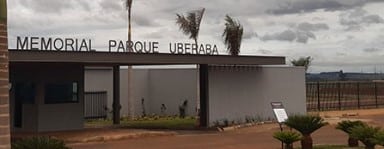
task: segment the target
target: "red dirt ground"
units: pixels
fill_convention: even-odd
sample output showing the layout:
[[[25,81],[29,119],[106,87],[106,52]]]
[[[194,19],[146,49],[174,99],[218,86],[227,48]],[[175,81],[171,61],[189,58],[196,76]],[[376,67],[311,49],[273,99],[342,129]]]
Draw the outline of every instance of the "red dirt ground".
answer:
[[[69,145],[75,149],[153,149],[194,149],[198,148],[205,149],[276,149],[280,148],[281,143],[272,137],[273,132],[279,131],[278,124],[265,124],[226,132],[213,132],[179,131],[177,135],[173,136],[157,137],[134,139],[129,139],[117,141],[76,144]],[[325,117],[330,124],[318,130],[312,135],[314,144],[346,144],[347,139],[347,135],[340,131],[334,128],[336,123],[345,119],[360,119],[373,125],[382,126],[384,127],[384,109],[373,109],[371,110],[359,110],[337,111],[314,113]],[[295,146],[299,146],[299,143],[295,143]]]

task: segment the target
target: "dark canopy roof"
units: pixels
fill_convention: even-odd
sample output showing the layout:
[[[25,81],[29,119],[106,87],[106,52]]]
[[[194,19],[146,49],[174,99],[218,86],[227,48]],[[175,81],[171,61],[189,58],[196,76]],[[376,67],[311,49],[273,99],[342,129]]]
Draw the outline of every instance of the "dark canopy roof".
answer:
[[[134,53],[112,52],[114,53],[106,52],[85,52],[63,51],[48,51],[26,50],[9,50],[9,59],[11,63],[19,62],[23,62],[56,63],[81,63],[89,65],[165,65],[188,64],[206,64],[229,65],[280,65],[285,64],[285,57],[267,56],[240,56],[218,55],[180,55],[176,54],[156,53],[152,54],[140,53]]]

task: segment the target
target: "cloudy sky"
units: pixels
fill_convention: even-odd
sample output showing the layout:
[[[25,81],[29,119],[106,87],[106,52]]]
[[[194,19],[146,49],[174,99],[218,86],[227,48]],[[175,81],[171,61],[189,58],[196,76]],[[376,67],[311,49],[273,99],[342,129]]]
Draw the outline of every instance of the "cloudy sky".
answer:
[[[334,71],[344,70],[346,72],[384,72],[384,0],[133,0],[132,17],[133,21],[132,25],[133,31],[132,39],[136,41],[160,41],[160,52],[168,52],[168,42],[194,42],[181,33],[175,23],[176,13],[183,13],[197,9],[206,8],[200,30],[199,43],[217,44],[220,54],[227,54],[221,36],[224,26],[224,18],[227,14],[240,21],[244,28],[244,32],[241,55],[249,55],[286,56],[288,61],[303,56],[312,56],[314,60],[309,72]],[[16,36],[29,36],[75,38],[89,38],[95,42],[93,47],[99,50],[107,50],[108,40],[127,40],[127,13],[122,0],[8,0],[9,46],[14,49],[16,45]]]

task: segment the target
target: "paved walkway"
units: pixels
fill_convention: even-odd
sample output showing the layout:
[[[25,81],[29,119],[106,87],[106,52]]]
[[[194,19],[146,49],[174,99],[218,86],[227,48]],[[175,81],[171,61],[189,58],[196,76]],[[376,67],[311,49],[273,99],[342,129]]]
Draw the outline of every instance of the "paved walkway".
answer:
[[[199,148],[203,149],[207,148],[212,149],[277,149],[281,148],[281,143],[272,137],[274,132],[279,131],[279,128],[277,124],[265,124],[233,131],[208,133],[204,132],[194,133],[188,133],[188,132],[171,136],[136,139],[120,140],[119,141],[103,142],[73,144],[69,145],[75,149],[138,149],[136,148],[145,149],[194,149]],[[374,125],[384,126],[384,109],[375,109],[371,110],[357,110],[347,111],[325,112],[317,113],[326,118],[330,125],[324,127],[312,134],[314,144],[328,144],[343,145],[347,143],[347,135],[344,133],[334,128],[338,121],[349,119],[357,119],[362,120]],[[293,144],[298,147],[300,142]]]
[[[171,136],[136,139],[132,139],[107,142],[102,142],[83,144],[72,144],[73,149],[149,149],[194,149],[198,148],[205,149],[276,149],[280,148],[281,143],[272,137],[273,132],[279,131],[277,124],[268,124],[240,129],[238,130],[225,132],[190,134],[186,134]],[[347,137],[343,132],[334,129],[334,126],[327,126],[313,134],[314,144],[342,144],[346,143]],[[294,146],[300,146],[297,142]]]
[[[80,131],[57,132],[41,134],[39,135],[48,135],[65,140],[73,149],[137,149],[154,149],[194,149],[199,148],[203,149],[207,148],[212,149],[264,149],[276,149],[280,148],[281,143],[272,137],[274,132],[279,131],[279,128],[277,124],[265,124],[246,128],[239,129],[234,131],[219,132],[209,131],[157,131],[133,129],[109,128],[87,129]],[[371,124],[380,126],[384,126],[384,109],[377,109],[373,110],[368,110],[327,112],[317,113],[326,118],[330,125],[322,128],[313,134],[313,138],[314,144],[346,144],[347,139],[347,135],[340,131],[334,128],[336,123],[345,119],[358,119],[366,121]],[[299,146],[298,141],[294,146]],[[28,134],[18,134],[22,136]]]
[[[39,134],[33,133],[24,133],[12,134],[12,138],[16,139],[25,137],[38,136],[48,136],[59,139],[64,140],[68,144],[78,143],[97,142],[103,142],[116,140],[143,138],[159,136],[172,136],[178,134],[174,131],[154,130],[133,129],[117,128],[86,128],[88,129],[69,131],[62,132],[58,132],[38,133]]]

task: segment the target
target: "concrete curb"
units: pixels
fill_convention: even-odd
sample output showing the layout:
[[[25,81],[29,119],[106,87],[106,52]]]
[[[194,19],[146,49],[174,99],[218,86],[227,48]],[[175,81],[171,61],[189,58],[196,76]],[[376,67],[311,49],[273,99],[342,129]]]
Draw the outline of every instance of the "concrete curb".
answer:
[[[232,131],[243,128],[252,127],[257,125],[270,124],[274,122],[271,121],[265,121],[265,122],[249,123],[241,124],[232,126],[224,127],[219,127],[215,128],[218,130],[216,131],[223,132],[228,131]]]
[[[67,139],[63,141],[67,143],[68,144],[84,143],[97,142],[103,142],[119,140],[128,139],[136,139],[149,137],[166,136],[173,136],[177,134],[176,132],[164,132],[156,131],[152,131],[150,132],[131,133],[125,134],[120,134],[104,136],[94,136],[85,138],[77,139]]]

